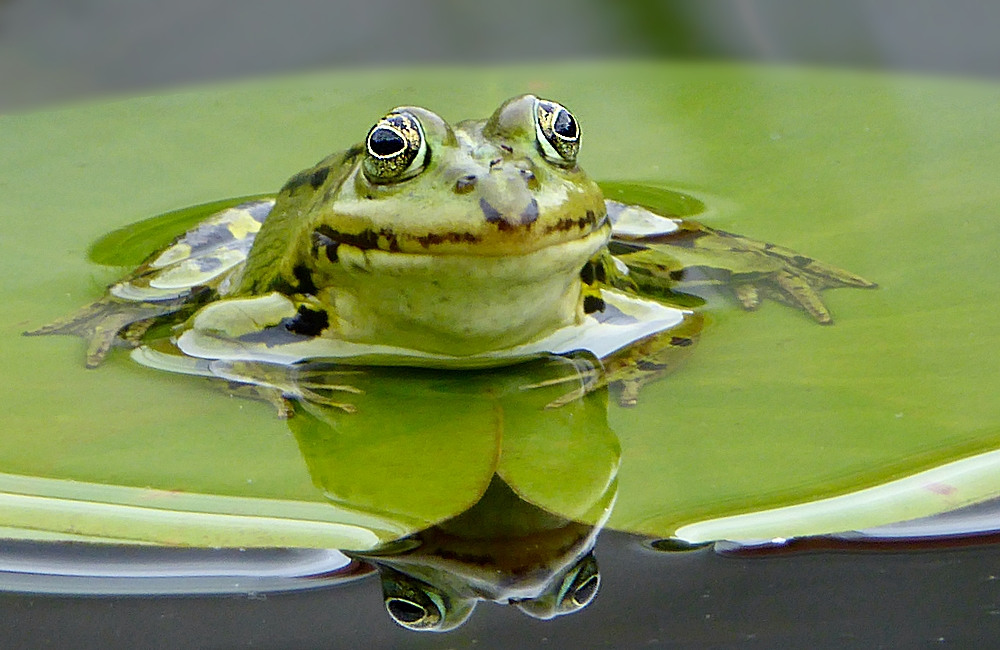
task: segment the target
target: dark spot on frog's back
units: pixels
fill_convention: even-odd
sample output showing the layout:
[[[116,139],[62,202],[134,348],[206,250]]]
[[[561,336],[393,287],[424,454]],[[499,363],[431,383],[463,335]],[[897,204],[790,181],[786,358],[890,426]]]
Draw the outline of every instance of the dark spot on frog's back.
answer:
[[[313,170],[307,170],[299,173],[291,177],[286,183],[282,189],[282,193],[291,193],[308,184],[313,190],[317,189],[325,182],[331,171],[330,166],[324,166]]]
[[[309,182],[313,189],[317,189],[319,187],[325,182],[331,171],[329,167],[323,167],[312,172],[309,177]]]

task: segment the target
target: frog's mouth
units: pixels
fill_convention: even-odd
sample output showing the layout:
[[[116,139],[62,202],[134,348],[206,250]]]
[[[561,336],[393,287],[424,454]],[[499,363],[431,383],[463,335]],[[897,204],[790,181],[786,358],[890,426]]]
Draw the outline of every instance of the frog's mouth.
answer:
[[[611,228],[608,216],[588,210],[580,217],[566,217],[546,223],[535,222],[514,226],[504,221],[498,221],[479,231],[453,230],[419,233],[399,231],[386,227],[365,229],[355,232],[346,232],[327,225],[320,225],[312,233],[313,255],[325,254],[331,262],[336,262],[340,246],[347,245],[364,252],[377,250],[390,253],[413,254],[430,254],[503,255],[529,252],[585,239],[600,231]]]

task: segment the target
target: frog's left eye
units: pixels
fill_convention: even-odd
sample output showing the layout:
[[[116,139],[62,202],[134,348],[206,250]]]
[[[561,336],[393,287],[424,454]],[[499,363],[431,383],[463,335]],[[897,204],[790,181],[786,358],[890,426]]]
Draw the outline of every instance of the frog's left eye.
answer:
[[[366,139],[366,157],[363,163],[363,171],[368,180],[373,183],[386,183],[395,182],[411,178],[423,170],[428,160],[428,150],[422,126],[416,117],[405,111],[394,112],[388,114],[372,127]]]
[[[581,134],[577,120],[570,111],[563,106],[553,101],[538,99],[536,103],[535,119],[536,129],[536,138],[543,155],[552,162],[563,165],[570,165],[575,163],[580,146]]]

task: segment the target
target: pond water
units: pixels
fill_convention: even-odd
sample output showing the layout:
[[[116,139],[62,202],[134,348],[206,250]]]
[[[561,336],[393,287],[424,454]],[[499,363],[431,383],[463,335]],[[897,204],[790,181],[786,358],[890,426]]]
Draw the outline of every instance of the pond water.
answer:
[[[8,401],[0,450],[0,527],[8,539],[104,541],[192,546],[337,548],[365,558],[378,544],[432,529],[469,537],[496,524],[477,504],[482,499],[517,510],[494,489],[496,476],[528,505],[521,515],[574,547],[571,565],[583,558],[601,526],[640,539],[746,542],[854,531],[948,511],[999,496],[1000,378],[1000,287],[993,249],[1000,233],[1000,120],[997,84],[828,71],[714,65],[610,64],[477,71],[474,91],[453,81],[464,70],[321,74],[0,118],[0,218],[6,224],[1,242],[0,364]],[[154,222],[137,238],[99,239],[115,229],[187,205],[275,190],[290,174],[362,138],[373,120],[397,104],[425,105],[450,120],[486,116],[505,98],[529,90],[571,106],[586,133],[581,163],[612,198],[670,209],[716,227],[787,246],[875,280],[879,290],[825,292],[836,324],[820,328],[803,314],[773,303],[746,314],[726,295],[706,295],[707,328],[683,369],[645,389],[636,408],[623,408],[601,393],[553,412],[540,409],[552,395],[517,390],[532,369],[479,373],[375,372],[355,416],[301,410],[287,422],[267,404],[232,398],[205,380],[152,371],[117,350],[102,368],[86,370],[79,339],[19,336],[96,298],[123,270],[94,262],[132,263],[185,226],[185,212]]]

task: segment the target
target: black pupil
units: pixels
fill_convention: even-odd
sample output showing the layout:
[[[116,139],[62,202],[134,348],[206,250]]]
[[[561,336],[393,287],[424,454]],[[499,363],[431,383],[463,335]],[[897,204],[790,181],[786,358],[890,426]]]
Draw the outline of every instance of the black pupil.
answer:
[[[400,134],[393,130],[385,127],[375,128],[369,138],[369,148],[376,155],[385,157],[397,154],[406,148],[406,143]]]
[[[554,124],[554,131],[559,135],[565,138],[570,139],[577,137],[577,125],[572,115],[564,109],[557,114]]]

